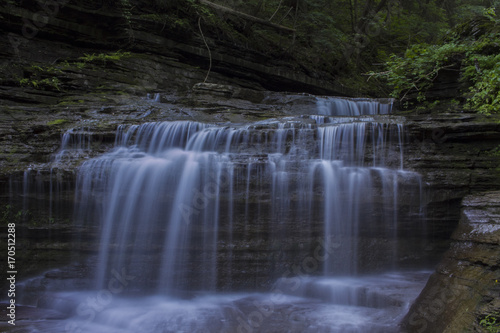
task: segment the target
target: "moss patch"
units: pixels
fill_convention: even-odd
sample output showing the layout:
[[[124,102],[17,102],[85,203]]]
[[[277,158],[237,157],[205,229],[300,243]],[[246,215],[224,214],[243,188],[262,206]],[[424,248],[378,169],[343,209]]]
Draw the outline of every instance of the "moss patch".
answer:
[[[63,124],[67,122],[67,120],[65,119],[58,119],[51,121],[47,122],[47,125],[50,126],[55,126]]]

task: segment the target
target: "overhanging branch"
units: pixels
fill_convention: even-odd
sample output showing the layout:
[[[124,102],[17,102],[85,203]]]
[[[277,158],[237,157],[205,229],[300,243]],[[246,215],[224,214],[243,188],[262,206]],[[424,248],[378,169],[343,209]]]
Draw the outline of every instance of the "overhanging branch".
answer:
[[[246,14],[224,6],[217,4],[211,2],[206,0],[198,0],[203,4],[215,9],[241,18],[255,23],[271,27],[277,30],[293,33],[295,32],[295,29],[290,28],[277,24],[271,22],[257,17]]]

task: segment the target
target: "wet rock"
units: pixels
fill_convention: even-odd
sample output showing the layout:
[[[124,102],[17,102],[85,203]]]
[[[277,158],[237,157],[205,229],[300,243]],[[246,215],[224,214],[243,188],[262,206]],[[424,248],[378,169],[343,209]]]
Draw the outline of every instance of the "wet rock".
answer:
[[[275,117],[307,115],[315,112],[317,96],[271,92],[263,89],[349,94],[341,88],[274,63],[261,65],[270,59],[222,44],[213,55],[215,65],[207,83],[203,84],[209,57],[201,41],[190,35],[177,36],[171,31],[160,31],[162,26],[134,16],[134,29],[130,30],[122,14],[102,5],[101,1],[77,1],[67,5],[32,39],[21,37],[23,18],[34,15],[28,9],[21,11],[2,5],[0,26],[10,38],[0,39],[0,62],[3,76],[0,80],[0,194],[1,200],[15,208],[15,213],[23,212],[25,199],[33,199],[35,203],[30,209],[36,218],[21,222],[23,274],[29,275],[68,263],[72,249],[79,249],[84,254],[94,254],[97,242],[96,229],[71,225],[76,168],[85,160],[108,151],[113,145],[117,126],[156,121],[191,120],[213,123],[242,123]],[[476,300],[498,299],[498,290],[477,287],[482,284],[489,286],[494,276],[493,267],[498,267],[498,232],[497,215],[481,203],[494,200],[489,197],[466,201],[462,221],[469,219],[474,222],[460,224],[452,236],[460,216],[460,203],[463,197],[473,192],[500,189],[499,157],[493,153],[500,142],[500,126],[496,117],[486,118],[475,114],[453,113],[432,114],[404,116],[408,135],[404,142],[404,168],[422,174],[426,219],[416,226],[413,220],[402,221],[398,233],[407,238],[422,239],[423,252],[402,244],[399,249],[399,265],[411,267],[438,260],[453,238],[451,250],[431,281],[434,289],[427,291],[427,301],[412,320],[416,330],[435,325],[455,320],[469,325],[482,309],[470,314],[465,309],[478,309]],[[261,238],[269,221],[262,220],[252,228],[255,236],[239,245],[253,249],[253,254],[244,253],[240,255],[238,285],[269,287],[269,270],[280,274],[288,267],[283,258],[291,262],[308,251],[296,245],[314,241],[303,236],[302,229],[309,221],[289,227],[295,237],[284,244],[264,244]],[[62,135],[71,128],[85,128],[94,139],[92,149],[56,164],[50,163],[60,147]],[[19,80],[32,64],[61,67],[57,77],[61,83],[60,89],[21,87]],[[370,254],[362,264],[374,270],[381,269],[382,264],[372,258],[392,255],[393,244],[376,233],[378,228],[367,228],[366,234],[373,234],[361,241],[361,247]],[[103,63],[91,63],[80,69],[75,64],[81,56],[130,46],[131,56]],[[454,85],[456,77],[442,75],[432,98],[453,95],[458,87]],[[24,191],[22,179],[29,176],[33,186]],[[147,94],[159,94],[159,100],[147,99]],[[221,269],[221,276],[229,275],[230,268]],[[472,294],[462,297],[465,289],[473,290]],[[55,127],[46,124],[64,119]],[[228,250],[219,259],[226,263]],[[65,60],[74,65],[63,69]],[[457,319],[454,310],[465,315]],[[254,266],[247,263],[254,256]],[[277,258],[270,265],[268,257]],[[20,43],[11,46],[12,38]],[[486,275],[485,266],[492,270]]]
[[[461,332],[481,331],[479,320],[490,314],[497,314],[500,307],[500,301],[498,297],[500,290],[500,259],[499,255],[500,237],[500,192],[486,192],[465,197],[462,203],[462,212],[459,225],[452,237],[453,241],[450,248],[416,301],[403,321],[404,332]]]
[[[432,234],[436,241],[443,240],[441,248],[445,250],[448,246],[445,240],[449,239],[460,218],[460,205],[462,198],[471,193],[483,191],[500,190],[500,156],[494,153],[500,142],[500,127],[498,123],[498,117],[485,117],[477,114],[455,113],[447,113],[435,115],[407,115],[405,125],[408,135],[405,141],[404,156],[404,168],[416,171],[422,175],[422,179],[425,186],[426,216],[427,220],[426,225],[433,229]]]

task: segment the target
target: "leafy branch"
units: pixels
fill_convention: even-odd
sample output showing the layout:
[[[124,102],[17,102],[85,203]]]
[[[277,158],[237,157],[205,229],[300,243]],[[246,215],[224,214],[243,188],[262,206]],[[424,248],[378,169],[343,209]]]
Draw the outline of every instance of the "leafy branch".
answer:
[[[375,78],[384,79],[392,89],[391,96],[404,101],[409,93],[415,92],[417,101],[421,102],[426,100],[426,94],[432,87],[441,70],[455,68],[461,72],[462,83],[469,88],[461,93],[461,98],[465,101],[464,106],[468,109],[484,114],[500,112],[500,33],[494,32],[497,28],[497,22],[490,23],[490,31],[478,36],[468,37],[452,34],[448,41],[441,45],[415,44],[408,48],[403,56],[398,56],[393,54],[385,64],[386,70],[381,72],[370,72],[366,74],[369,78]]]

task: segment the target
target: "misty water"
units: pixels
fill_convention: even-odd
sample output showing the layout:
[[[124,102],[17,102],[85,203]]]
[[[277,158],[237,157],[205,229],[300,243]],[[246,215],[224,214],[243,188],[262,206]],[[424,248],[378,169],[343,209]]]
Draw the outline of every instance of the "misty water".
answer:
[[[380,117],[391,113],[392,102],[362,99],[318,98],[314,115],[267,120],[244,124],[210,124],[191,121],[160,122],[118,126],[113,150],[86,161],[78,169],[75,200],[74,224],[83,228],[97,228],[99,236],[97,254],[89,259],[94,272],[84,281],[68,280],[66,285],[49,286],[38,306],[64,315],[53,320],[35,321],[25,327],[28,331],[39,332],[398,332],[398,324],[424,285],[430,273],[399,264],[403,240],[398,238],[401,221],[418,229],[423,213],[420,175],[404,168],[405,127],[396,118]],[[64,135],[59,153],[53,158],[57,163],[90,150],[92,138],[86,129],[73,129]],[[26,286],[37,284],[35,278],[24,282]]]

